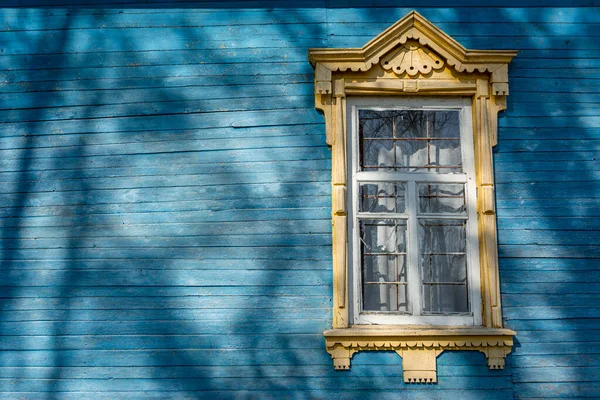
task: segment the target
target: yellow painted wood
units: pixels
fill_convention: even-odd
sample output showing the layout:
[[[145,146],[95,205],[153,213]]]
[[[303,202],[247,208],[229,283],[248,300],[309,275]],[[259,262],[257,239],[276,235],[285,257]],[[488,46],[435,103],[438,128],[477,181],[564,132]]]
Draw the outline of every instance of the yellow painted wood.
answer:
[[[349,369],[352,354],[364,350],[394,350],[404,358],[405,382],[436,382],[435,358],[444,350],[476,350],[485,353],[490,368],[504,368],[504,357],[512,350],[514,331],[503,329],[499,287],[496,221],[494,201],[495,195],[492,148],[497,142],[497,114],[506,108],[506,97],[508,93],[508,64],[518,52],[507,50],[468,50],[417,13],[413,11],[359,49],[309,49],[309,60],[315,68],[315,106],[325,115],[327,144],[332,147],[333,225],[333,330],[324,332],[327,350],[333,358],[335,369]],[[347,130],[345,124],[346,96],[470,96],[473,100],[474,147],[478,196],[477,200],[482,296],[483,326],[460,329],[447,327],[410,329],[405,326],[350,327],[348,314],[347,215],[345,198],[347,191]]]
[[[410,383],[437,382],[436,369],[436,359],[443,351],[456,350],[470,350],[482,352],[486,357],[489,369],[503,369],[505,364],[505,358],[511,351],[515,332],[509,329],[495,329],[475,327],[428,327],[406,326],[353,326],[346,329],[336,329],[325,331],[326,348],[333,360],[335,369],[345,370],[350,368],[350,362],[352,355],[359,351],[394,351],[402,357],[404,381]]]

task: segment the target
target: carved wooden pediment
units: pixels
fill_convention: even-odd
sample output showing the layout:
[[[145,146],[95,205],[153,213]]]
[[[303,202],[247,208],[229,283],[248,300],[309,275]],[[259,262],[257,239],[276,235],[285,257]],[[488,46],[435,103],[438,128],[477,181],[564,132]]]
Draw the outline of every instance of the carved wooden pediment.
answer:
[[[415,11],[413,11],[360,48],[330,49],[310,49],[309,60],[315,67],[319,64],[329,71],[360,71],[367,72],[375,65],[381,64],[383,68],[398,74],[407,72],[410,77],[416,76],[418,71],[422,74],[441,68],[446,64],[458,72],[490,72],[493,94],[508,95],[508,82],[507,65],[516,55],[517,51],[495,50],[468,50]],[[327,90],[323,93],[330,93],[331,87]]]

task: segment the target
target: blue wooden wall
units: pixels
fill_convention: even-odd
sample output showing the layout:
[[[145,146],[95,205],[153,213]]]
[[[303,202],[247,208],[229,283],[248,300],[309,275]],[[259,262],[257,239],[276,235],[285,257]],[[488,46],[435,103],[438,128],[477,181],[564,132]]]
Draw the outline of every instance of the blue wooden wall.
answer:
[[[120,0],[94,1],[3,0],[0,18],[0,399],[137,399],[274,398],[308,399],[505,399],[600,396],[600,78],[600,9],[596,1],[467,1],[459,8],[446,1],[405,3],[405,8],[384,8],[391,2],[367,1],[223,2],[218,3]],[[504,371],[488,371],[481,353],[446,352],[438,359],[439,385],[407,385],[402,382],[400,357],[386,353],[359,353],[349,372],[334,372],[321,335],[331,319],[330,154],[325,144],[323,118],[313,108],[313,74],[307,59],[307,48],[360,46],[414,8],[468,48],[522,50],[511,65],[509,107],[500,120],[499,144],[495,153],[503,302],[506,325],[518,332],[517,343]]]

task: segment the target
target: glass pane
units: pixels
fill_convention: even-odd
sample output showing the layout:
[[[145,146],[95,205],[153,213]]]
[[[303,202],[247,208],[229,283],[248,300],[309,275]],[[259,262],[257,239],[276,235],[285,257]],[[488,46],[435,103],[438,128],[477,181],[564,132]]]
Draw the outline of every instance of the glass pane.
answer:
[[[458,111],[391,110],[385,111],[359,110],[359,138],[361,149],[361,170],[382,169],[404,171],[433,171],[445,173],[462,172],[462,163],[460,143],[460,124]]]
[[[361,138],[376,139],[392,138],[394,111],[359,110],[359,129]]]
[[[362,273],[363,285],[363,310],[370,311],[406,312],[408,308],[408,301],[406,285],[407,275],[406,252],[406,221],[400,220],[360,220]]]
[[[466,220],[419,220],[419,239],[420,253],[419,257],[424,299],[423,304],[424,312],[468,312],[467,285],[466,238]]]
[[[370,311],[393,312],[408,313],[408,298],[406,285],[390,284],[364,284],[363,305],[363,311]]]
[[[359,110],[359,133],[361,144],[361,165],[364,169],[383,168],[394,168],[395,160],[393,137],[393,118],[385,111]]]
[[[366,183],[360,185],[360,194],[361,200],[359,206],[359,211],[363,212],[396,213],[405,213],[405,185],[402,183]]]
[[[436,172],[446,173],[457,172],[462,172],[462,166],[460,142],[457,140],[432,140],[427,142],[429,147],[428,152],[429,157],[428,170]]]
[[[419,213],[448,213],[457,214],[466,212],[465,191],[465,184],[449,184],[427,183],[418,184],[419,202]]]
[[[381,255],[385,254],[390,255],[396,255],[399,253],[405,254],[406,250],[406,221],[402,220],[362,220],[360,223],[360,239],[364,255]]]
[[[440,139],[460,139],[460,124],[458,111],[435,111],[432,117],[432,121],[431,138]]]
[[[464,313],[469,311],[468,304],[468,300],[467,285],[425,285],[423,288],[423,313],[429,313],[433,314],[438,313]]]
[[[364,140],[362,147],[362,160],[364,160],[363,169],[367,170],[384,169],[393,169],[395,163],[394,142],[391,140]]]

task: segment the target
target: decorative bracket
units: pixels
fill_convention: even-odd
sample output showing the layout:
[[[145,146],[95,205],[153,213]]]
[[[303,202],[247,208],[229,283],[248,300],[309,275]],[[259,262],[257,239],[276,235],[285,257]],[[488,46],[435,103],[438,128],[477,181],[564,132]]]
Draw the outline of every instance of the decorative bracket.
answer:
[[[372,326],[324,331],[326,348],[333,360],[334,368],[338,370],[350,370],[351,357],[358,351],[366,351],[381,350],[394,351],[402,357],[404,383],[437,383],[437,372],[436,359],[443,351],[460,350],[473,350],[482,352],[486,356],[489,369],[503,369],[505,365],[505,357],[512,351],[514,331],[507,329],[464,328],[451,328],[445,327],[414,329],[408,329],[404,327],[393,327]]]

